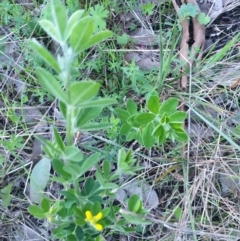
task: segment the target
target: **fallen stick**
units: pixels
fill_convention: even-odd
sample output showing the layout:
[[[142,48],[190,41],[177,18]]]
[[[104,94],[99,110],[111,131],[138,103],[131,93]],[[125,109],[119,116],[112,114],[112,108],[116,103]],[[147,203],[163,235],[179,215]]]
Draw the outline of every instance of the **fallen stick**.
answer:
[[[180,46],[179,58],[181,63],[184,63],[183,67],[179,70],[181,71],[180,76],[181,76],[183,72],[184,74],[178,81],[178,86],[181,91],[186,91],[188,83],[188,76],[186,72],[190,65],[192,66],[195,62],[195,60],[201,60],[205,42],[205,26],[199,23],[199,22],[197,18],[200,11],[199,7],[196,1],[197,0],[172,0],[172,2],[176,12],[178,13],[180,8],[182,4],[186,4],[190,3],[194,5],[197,9],[198,13],[194,18],[180,20],[181,22],[180,21],[182,28],[182,38]],[[190,24],[190,21],[192,21],[193,29],[193,36],[190,36],[189,28]],[[179,104],[179,109],[184,112],[184,102],[182,99]],[[189,41],[192,37],[194,41],[194,42],[190,47],[189,42]],[[183,156],[184,158],[186,153],[185,149],[185,145],[183,148]],[[185,124],[183,122],[183,128],[185,128]],[[190,52],[190,57],[189,55]]]

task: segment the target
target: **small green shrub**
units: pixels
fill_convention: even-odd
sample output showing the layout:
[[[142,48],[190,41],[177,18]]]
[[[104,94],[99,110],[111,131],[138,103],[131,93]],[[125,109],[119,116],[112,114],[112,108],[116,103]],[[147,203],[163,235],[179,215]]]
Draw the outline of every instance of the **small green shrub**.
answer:
[[[114,203],[118,187],[117,183],[122,174],[134,175],[142,168],[137,165],[137,160],[132,157],[131,151],[119,150],[115,162],[117,163],[115,171],[111,171],[111,164],[100,150],[90,155],[85,154],[75,145],[74,138],[78,133],[107,129],[113,127],[108,134],[114,138],[119,135],[117,126],[121,119],[123,123],[120,133],[125,134],[124,128],[132,129],[130,134],[135,135],[140,144],[149,147],[156,143],[161,144],[168,138],[175,140],[186,140],[187,137],[181,126],[187,114],[176,110],[178,102],[176,98],[172,98],[160,104],[158,95],[151,95],[147,100],[145,110],[137,111],[137,106],[131,99],[127,103],[127,110],[116,109],[117,119],[112,115],[110,122],[105,121],[95,121],[100,116],[103,108],[118,103],[115,99],[98,97],[100,85],[97,81],[88,80],[76,81],[73,74],[77,70],[73,63],[80,53],[112,36],[111,32],[105,29],[104,25],[97,21],[96,14],[101,12],[101,18],[105,17],[107,13],[100,6],[93,8],[89,15],[83,10],[76,11],[68,18],[66,9],[59,0],[50,0],[52,21],[44,19],[40,20],[40,24],[47,34],[59,44],[62,54],[55,59],[50,52],[35,39],[28,41],[29,46],[54,70],[50,72],[40,66],[36,68],[37,78],[43,89],[57,99],[60,111],[65,120],[66,126],[66,140],[60,135],[55,127],[52,128],[53,140],[49,141],[38,137],[42,143],[42,148],[45,153],[45,157],[41,159],[33,169],[31,176],[30,189],[32,200],[40,205],[32,205],[27,209],[35,218],[46,219],[53,224],[52,238],[56,239],[73,241],[78,240],[90,241],[95,240],[100,240],[104,229],[127,233],[135,231],[137,225],[146,225],[150,223],[145,220],[146,210],[144,210],[142,201],[135,193],[127,201],[127,210],[122,209]],[[58,183],[62,186],[59,198],[55,199],[43,194],[50,176],[50,169],[51,165],[55,174],[51,180]],[[86,172],[90,171],[94,166],[95,170],[91,176],[85,177]]]

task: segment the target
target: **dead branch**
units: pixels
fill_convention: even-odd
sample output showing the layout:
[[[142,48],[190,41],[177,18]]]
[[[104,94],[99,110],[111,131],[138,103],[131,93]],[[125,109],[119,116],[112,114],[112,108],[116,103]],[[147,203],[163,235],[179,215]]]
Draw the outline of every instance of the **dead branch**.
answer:
[[[189,27],[189,20],[183,20],[181,21],[182,31],[182,38],[180,48],[180,54],[179,52],[181,62],[185,63],[181,70],[182,73],[185,72],[189,65],[189,64],[193,64],[195,59],[201,60],[199,59],[201,59],[205,41],[205,26],[200,24],[197,19],[197,15],[195,18],[192,18],[193,30],[193,34],[194,44],[191,46],[189,46],[188,42],[190,38]],[[172,2],[176,12],[178,13],[181,4],[190,3],[196,6],[200,14],[200,10],[196,0],[180,0],[182,1],[176,0],[172,0]],[[179,88],[185,91],[188,83],[188,79],[187,75],[184,75],[179,81]],[[189,52],[191,52],[191,56],[187,56]]]

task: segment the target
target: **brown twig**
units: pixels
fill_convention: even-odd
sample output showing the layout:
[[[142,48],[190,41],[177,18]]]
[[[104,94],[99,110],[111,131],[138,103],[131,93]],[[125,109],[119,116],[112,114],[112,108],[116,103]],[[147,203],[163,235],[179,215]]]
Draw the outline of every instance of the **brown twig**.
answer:
[[[192,66],[195,60],[199,60],[201,59],[205,41],[205,26],[200,24],[197,18],[198,14],[197,16],[191,19],[193,26],[193,36],[194,42],[192,46],[189,46],[190,33],[189,30],[189,20],[185,19],[181,21],[182,31],[182,38],[180,46],[179,58],[182,64],[184,62],[183,66],[180,71],[181,71],[180,75],[182,75],[182,73],[186,73],[179,79],[178,83],[179,89],[185,92],[188,84],[188,76],[186,72],[190,64]],[[198,13],[200,13],[200,10],[196,0],[172,0],[172,2],[176,12],[178,13],[179,9],[182,4],[190,3],[194,5],[195,5],[198,10]],[[179,108],[182,112],[184,109],[184,101],[182,100],[179,104]],[[183,158],[185,155],[185,146],[183,149]],[[189,51],[191,54],[191,56],[188,56]],[[183,129],[185,126],[185,124],[183,124]]]

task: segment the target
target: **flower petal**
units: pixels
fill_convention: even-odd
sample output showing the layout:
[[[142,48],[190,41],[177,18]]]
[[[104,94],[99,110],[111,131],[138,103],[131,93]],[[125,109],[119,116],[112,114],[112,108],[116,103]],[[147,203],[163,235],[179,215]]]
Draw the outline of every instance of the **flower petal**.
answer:
[[[95,216],[93,217],[96,222],[100,220],[102,217],[102,212],[100,212]]]
[[[85,221],[87,222],[91,222],[93,218],[91,212],[90,211],[86,211],[85,213],[86,217]]]
[[[103,228],[101,224],[95,224],[94,227],[97,231],[102,231]]]

